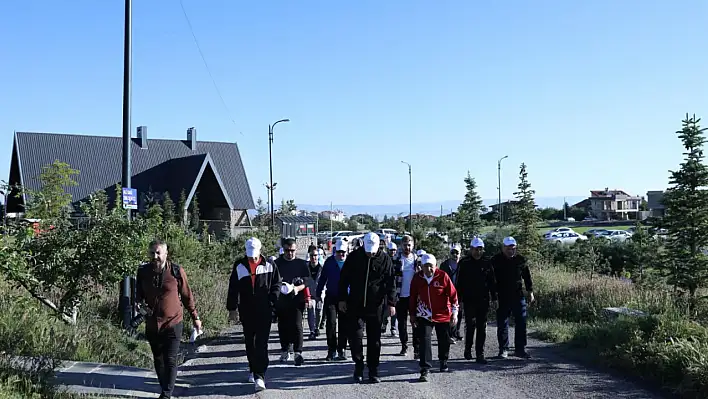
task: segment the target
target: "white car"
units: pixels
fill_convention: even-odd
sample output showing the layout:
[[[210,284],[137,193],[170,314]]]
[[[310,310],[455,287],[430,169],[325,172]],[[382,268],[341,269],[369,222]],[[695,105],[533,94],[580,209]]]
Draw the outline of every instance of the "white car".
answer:
[[[608,230],[607,233],[597,236],[599,237],[603,237],[611,241],[616,242],[623,242],[632,237],[632,233],[628,231],[624,230]]]
[[[575,244],[579,240],[587,240],[588,238],[584,235],[573,232],[561,232],[559,233],[555,233],[551,234],[548,238],[545,238],[550,242],[561,244]]]
[[[575,233],[573,229],[568,227],[560,227],[555,229],[547,231],[548,232],[544,233],[544,238],[549,239],[550,236],[554,234],[561,233]]]

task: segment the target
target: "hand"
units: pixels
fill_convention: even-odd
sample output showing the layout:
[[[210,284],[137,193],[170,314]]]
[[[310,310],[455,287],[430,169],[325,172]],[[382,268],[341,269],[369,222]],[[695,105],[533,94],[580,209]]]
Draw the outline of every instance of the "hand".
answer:
[[[529,304],[535,302],[535,297],[533,292],[529,292],[528,295],[528,300]]]
[[[306,301],[306,308],[311,309],[313,306],[313,300],[310,300]]]
[[[450,320],[450,324],[452,325],[456,325],[458,320],[458,316],[457,313],[453,313]]]
[[[409,318],[411,319],[410,322],[411,320],[411,325],[413,328],[413,329],[417,328],[417,326],[416,319],[413,317]]]
[[[193,320],[193,325],[195,330],[200,331],[202,331],[202,324],[201,320]]]
[[[294,292],[296,295],[300,292],[304,290],[306,288],[305,285],[299,285],[294,287]]]
[[[391,317],[392,315],[392,317],[396,315],[396,310],[395,306],[389,306],[389,313]]]
[[[339,309],[342,313],[346,313],[347,311],[347,306],[346,301],[340,301],[338,305]]]

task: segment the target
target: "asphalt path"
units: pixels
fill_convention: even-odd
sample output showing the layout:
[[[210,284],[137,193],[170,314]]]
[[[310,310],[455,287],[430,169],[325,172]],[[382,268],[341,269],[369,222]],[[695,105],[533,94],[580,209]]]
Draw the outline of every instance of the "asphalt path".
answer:
[[[429,383],[418,383],[419,371],[418,361],[398,355],[401,347],[399,339],[386,333],[383,338],[380,374],[382,381],[379,385],[365,382],[360,384],[353,383],[353,364],[352,360],[337,362],[325,362],[326,342],[323,331],[317,340],[307,341],[308,330],[305,321],[305,364],[298,367],[291,363],[279,363],[280,349],[276,324],[273,324],[269,343],[270,365],[266,374],[266,390],[255,395],[253,383],[247,383],[248,371],[246,355],[240,326],[234,326],[209,344],[199,348],[192,358],[180,367],[178,379],[179,387],[175,393],[178,398],[206,399],[235,397],[288,398],[296,397],[349,399],[354,398],[492,398],[659,398],[663,396],[643,389],[621,378],[576,364],[569,360],[560,347],[529,338],[528,350],[532,358],[522,360],[511,356],[507,359],[497,359],[496,328],[493,324],[488,325],[486,351],[489,361],[489,365],[481,365],[463,359],[464,344],[460,342],[452,346],[449,365],[451,373],[438,373],[436,342],[434,337],[433,364]],[[513,342],[513,327],[509,339]]]

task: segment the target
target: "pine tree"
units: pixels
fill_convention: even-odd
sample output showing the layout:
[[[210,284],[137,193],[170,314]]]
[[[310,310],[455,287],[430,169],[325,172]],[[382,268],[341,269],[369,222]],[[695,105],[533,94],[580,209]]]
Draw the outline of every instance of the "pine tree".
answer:
[[[483,223],[480,217],[480,214],[484,209],[483,201],[477,191],[477,186],[475,181],[468,171],[467,175],[464,180],[466,187],[466,193],[463,201],[458,208],[457,222],[461,229],[464,238],[471,238],[479,234],[480,234]]]
[[[185,211],[187,207],[186,198],[186,192],[183,188],[182,190],[179,199],[177,210],[177,222],[178,222],[180,226],[185,226],[186,222],[186,220]]]
[[[192,198],[190,209],[190,223],[191,227],[195,232],[199,230],[201,226],[200,225],[200,211],[196,192]]]
[[[686,150],[678,171],[670,171],[670,185],[663,197],[666,215],[660,224],[670,232],[667,248],[667,262],[663,262],[663,268],[670,284],[679,289],[688,291],[692,300],[699,288],[705,287],[708,282],[708,256],[703,252],[708,246],[708,174],[708,169],[704,163],[703,145],[707,142],[704,134],[705,128],[700,128],[700,118],[690,117],[686,113],[686,118],[682,121],[683,129],[676,132]]]
[[[268,214],[268,210],[263,200],[259,197],[256,202],[256,208],[257,214],[254,221],[255,223],[253,224],[260,226],[266,225],[266,215]]]
[[[175,206],[173,201],[169,192],[165,192],[163,195],[163,220],[167,223],[175,221]]]
[[[531,255],[538,251],[540,244],[540,236],[537,230],[537,224],[540,220],[534,197],[535,192],[528,181],[528,175],[525,163],[521,163],[519,177],[518,191],[514,193],[517,199],[512,218],[518,229],[517,240],[521,246],[520,250],[525,253]]]

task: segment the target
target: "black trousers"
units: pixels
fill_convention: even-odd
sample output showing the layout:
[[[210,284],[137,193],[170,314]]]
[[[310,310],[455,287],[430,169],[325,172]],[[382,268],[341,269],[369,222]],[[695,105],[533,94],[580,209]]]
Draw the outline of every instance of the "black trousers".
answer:
[[[146,337],[150,345],[153,356],[156,375],[161,388],[161,394],[165,397],[170,398],[174,389],[177,373],[178,366],[177,361],[183,328],[183,323],[180,323],[175,326],[158,331],[150,331],[146,330]]]
[[[271,328],[271,316],[266,314],[260,318],[252,319],[241,319],[242,323],[245,341],[245,347],[250,371],[254,374],[254,378],[259,378],[263,379],[269,364],[268,351],[268,344]]]
[[[452,325],[450,325],[450,337],[454,338],[458,338],[461,337],[461,327],[465,312],[464,304],[459,304],[461,305],[459,309],[458,320],[456,324]]]
[[[338,299],[327,295],[324,302],[324,310],[323,314],[326,315],[326,334],[328,350],[329,353],[336,351],[341,352],[346,349],[347,341],[347,332],[346,315],[338,310]],[[337,333],[337,326],[339,323],[339,330]]]
[[[483,356],[486,339],[486,331],[489,308],[489,300],[485,301],[482,300],[478,301],[472,301],[464,304],[465,330],[465,351],[470,351],[474,342],[475,344],[475,351],[477,356]],[[476,344],[475,341],[475,332],[476,334]]]
[[[432,332],[435,328],[438,344],[438,357],[441,362],[449,359],[450,344],[449,329],[449,323],[434,323],[422,318],[417,318],[416,321],[418,333],[421,338],[420,357],[419,365],[422,371],[427,371],[432,367],[431,363],[432,359]]]
[[[299,307],[291,307],[291,308],[280,310],[278,312],[278,329],[281,348],[283,352],[288,351],[289,344],[293,344],[293,351],[296,353],[301,353],[303,346],[303,317],[304,309]]]
[[[415,314],[410,312],[410,303],[408,297],[401,297],[396,304],[396,316],[398,323],[398,328],[400,341],[404,349],[408,349],[408,328],[411,318],[417,317]],[[413,331],[413,344],[414,352],[418,353],[420,349],[420,337],[418,332],[415,328]]]
[[[355,375],[362,376],[364,368],[363,339],[364,328],[366,328],[367,342],[367,349],[366,360],[370,376],[378,376],[378,369],[380,361],[381,343],[381,313],[379,309],[374,314],[368,315],[362,315],[347,313],[346,317],[349,328],[349,341],[351,348],[351,353],[352,359],[355,363]]]

